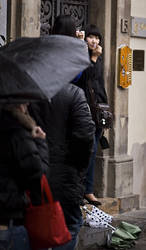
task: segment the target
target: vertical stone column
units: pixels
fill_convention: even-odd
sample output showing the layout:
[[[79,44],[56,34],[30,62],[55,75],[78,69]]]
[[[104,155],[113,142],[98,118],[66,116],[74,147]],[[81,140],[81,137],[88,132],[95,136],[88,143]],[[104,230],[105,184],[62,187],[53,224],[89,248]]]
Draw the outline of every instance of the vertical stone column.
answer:
[[[36,37],[40,36],[40,0],[22,0],[22,4],[21,9],[22,9],[21,22],[21,31],[20,29],[21,36]]]
[[[130,30],[128,30],[128,33],[121,33],[121,19],[128,19],[128,26],[130,29],[130,0],[112,0],[111,3],[111,9],[113,13],[111,20],[111,70],[110,85],[111,83],[110,90],[110,96],[111,102],[113,107],[114,117],[115,119],[114,128],[111,132],[110,138],[112,146],[110,150],[110,154],[111,156],[109,160],[109,176],[111,177],[108,181],[109,183],[107,193],[114,196],[119,197],[123,196],[132,195],[133,191],[133,162],[132,158],[127,155],[128,135],[128,89],[123,89],[118,86],[118,74],[119,66],[118,68],[119,58],[119,47],[124,44],[129,46]],[[114,95],[111,95],[113,91]]]
[[[7,4],[5,0],[0,0],[0,35],[4,36],[5,38],[6,39],[7,39],[6,34],[7,36]],[[3,46],[4,42],[0,37],[0,44],[2,44]]]
[[[8,0],[9,4],[9,13],[11,13],[9,16],[9,34],[10,40],[13,40],[18,37],[36,37],[40,36],[40,12],[41,0],[18,0],[12,1],[14,0]]]
[[[123,43],[129,46],[130,36],[130,25],[128,27],[128,33],[121,33],[121,19],[127,19],[129,24],[130,24],[130,14],[131,0],[107,0],[97,1],[93,0],[90,6],[91,12],[89,16],[89,21],[98,25],[104,38],[104,59],[105,83],[107,90],[109,99],[109,103],[112,109],[114,116],[114,126],[112,130],[106,132],[110,143],[110,149],[108,150],[100,151],[97,157],[95,176],[95,191],[99,197],[114,197],[120,200],[120,211],[131,209],[135,207],[137,208],[139,204],[138,196],[133,195],[133,159],[127,155],[128,135],[128,89],[123,89],[118,86],[118,74],[119,52],[119,48]]]

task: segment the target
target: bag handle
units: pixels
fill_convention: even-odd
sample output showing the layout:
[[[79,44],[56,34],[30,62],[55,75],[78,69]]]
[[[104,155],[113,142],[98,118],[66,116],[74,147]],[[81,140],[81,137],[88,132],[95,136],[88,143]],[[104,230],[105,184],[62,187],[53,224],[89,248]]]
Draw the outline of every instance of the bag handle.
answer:
[[[91,103],[90,108],[93,120],[96,122],[96,105],[95,94],[94,90],[91,85],[91,78],[90,80],[89,78],[87,83],[90,96],[90,99]]]
[[[93,106],[96,106],[95,102],[96,103],[94,90],[91,86],[91,79],[88,79],[87,85],[88,83],[88,89],[90,94],[91,102]]]
[[[45,202],[44,195],[44,190],[45,192],[45,193],[50,204],[53,204],[54,200],[53,199],[52,193],[50,187],[48,183],[48,181],[45,175],[43,173],[41,180],[41,195],[43,205]]]

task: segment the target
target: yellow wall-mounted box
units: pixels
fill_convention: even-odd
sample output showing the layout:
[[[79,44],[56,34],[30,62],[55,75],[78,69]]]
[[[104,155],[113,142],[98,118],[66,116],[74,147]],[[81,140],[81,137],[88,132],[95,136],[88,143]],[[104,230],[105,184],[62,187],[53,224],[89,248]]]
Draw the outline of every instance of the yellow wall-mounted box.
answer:
[[[119,49],[119,78],[118,85],[122,87],[122,88],[126,88],[130,85],[132,84],[132,49],[127,46],[124,46]]]

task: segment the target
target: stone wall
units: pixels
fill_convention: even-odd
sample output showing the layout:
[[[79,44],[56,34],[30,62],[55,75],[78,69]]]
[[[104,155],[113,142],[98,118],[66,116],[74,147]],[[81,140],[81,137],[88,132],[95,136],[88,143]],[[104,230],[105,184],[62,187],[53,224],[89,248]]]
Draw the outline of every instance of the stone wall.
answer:
[[[89,22],[95,23],[101,31],[103,36],[104,55],[104,77],[110,105],[114,115],[114,125],[113,129],[106,133],[110,143],[110,150],[100,150],[97,156],[95,174],[95,192],[98,197],[115,197],[121,200],[120,204],[126,204],[124,209],[131,207],[133,209],[136,203],[136,209],[138,206],[138,196],[133,195],[133,158],[128,155],[128,115],[128,89],[123,89],[118,86],[119,54],[119,49],[122,44],[130,45],[130,31],[128,25],[128,30],[125,34],[121,32],[121,19],[126,19],[130,24],[130,14],[131,0],[110,0],[108,1],[90,1],[90,9]],[[126,203],[121,201],[126,198]],[[131,199],[133,200],[133,206],[129,205],[132,204]],[[128,199],[130,202],[128,205]]]
[[[146,207],[146,116],[145,114],[146,100],[145,96],[146,90],[146,38],[135,37],[131,37],[130,41],[130,45],[133,50],[143,50],[145,54],[144,60],[145,62],[144,71],[132,71],[132,85],[129,90],[129,117],[128,144],[128,148],[129,154],[131,154],[134,160],[134,183],[133,188],[135,193],[140,194],[140,200],[141,206]],[[139,1],[135,0],[131,0],[131,16],[137,17],[146,18],[146,1],[144,0]]]
[[[0,35],[4,36],[6,40],[7,32],[7,4],[5,0],[0,0]],[[3,39],[0,38],[0,44],[2,44],[3,46],[4,42]]]

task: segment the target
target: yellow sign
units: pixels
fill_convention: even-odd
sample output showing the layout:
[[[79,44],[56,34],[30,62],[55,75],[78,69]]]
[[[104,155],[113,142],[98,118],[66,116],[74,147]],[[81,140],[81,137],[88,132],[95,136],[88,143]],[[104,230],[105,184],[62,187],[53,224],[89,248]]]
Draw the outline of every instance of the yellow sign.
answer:
[[[127,88],[130,84],[131,86],[132,70],[132,49],[131,49],[127,46],[123,46],[123,47],[119,49],[119,67],[120,65],[119,70],[119,86],[123,87],[121,88]]]

